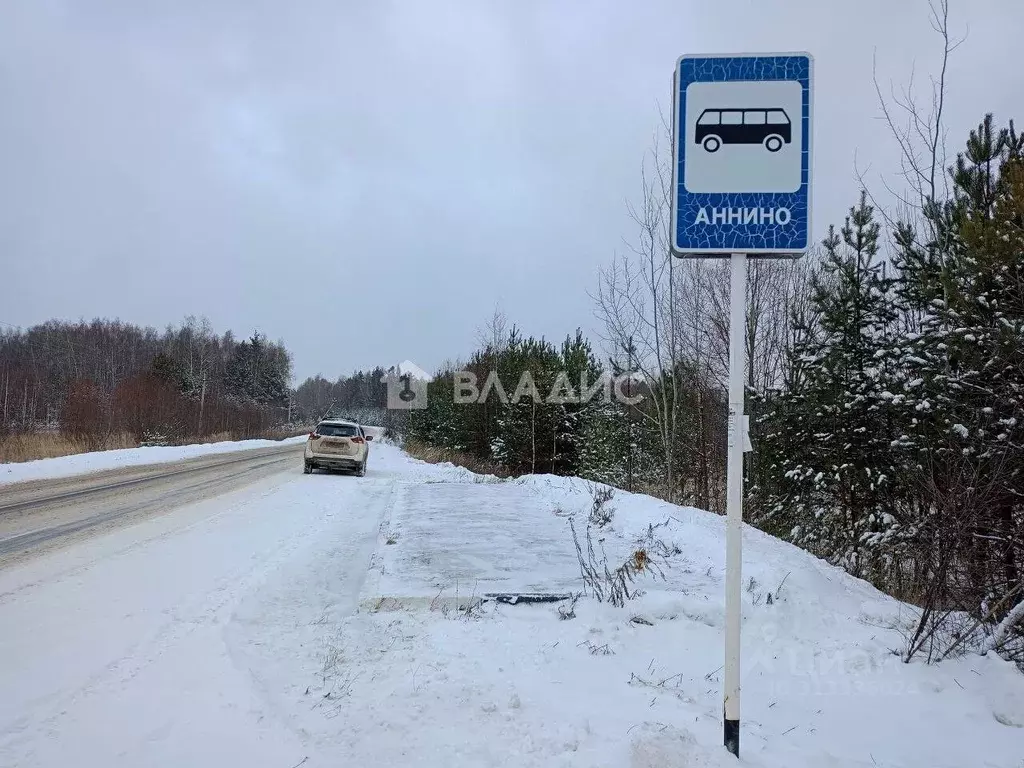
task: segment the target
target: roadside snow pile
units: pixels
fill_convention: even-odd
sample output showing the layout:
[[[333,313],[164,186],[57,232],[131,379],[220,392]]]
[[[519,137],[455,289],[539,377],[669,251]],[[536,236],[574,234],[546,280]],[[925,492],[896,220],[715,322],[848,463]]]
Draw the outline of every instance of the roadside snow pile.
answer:
[[[320,745],[343,753],[351,764],[422,766],[626,766],[652,768],[737,765],[721,745],[721,677],[724,613],[724,518],[621,491],[607,501],[611,518],[589,530],[595,558],[614,568],[629,561],[639,573],[629,589],[645,591],[619,609],[588,597],[556,604],[511,605],[478,600],[491,593],[580,592],[580,562],[569,526],[572,519],[587,558],[586,525],[593,510],[593,484],[577,479],[538,475],[505,482],[443,482],[447,468],[436,468],[399,485],[386,524],[389,538],[380,545],[357,615],[305,630],[297,652],[307,673],[293,704],[298,727]],[[794,768],[889,766],[1021,768],[1024,757],[1024,677],[997,657],[974,656],[933,666],[902,664],[894,653],[914,610],[794,547],[747,527],[744,532],[742,765]]]
[[[35,480],[63,478],[83,474],[143,465],[173,462],[208,455],[244,450],[275,447],[304,442],[307,438],[303,435],[279,441],[271,440],[248,440],[177,446],[153,446],[86,453],[62,457],[25,462],[0,464],[0,485],[10,483]]]
[[[502,483],[508,481],[493,475],[484,475],[475,473],[461,466],[448,462],[431,463],[413,457],[403,451],[400,445],[389,439],[377,437],[371,448],[369,465],[378,477],[382,472],[406,484],[421,482],[428,483],[454,483],[477,484]]]
[[[576,479],[533,477],[499,483],[456,468],[415,462],[391,445],[374,443],[367,476],[304,476],[300,468],[55,551],[0,572],[0,650],[0,765],[151,766],[155,768],[238,765],[256,768],[343,766],[574,768],[823,768],[1021,768],[1024,757],[1024,676],[995,656],[971,656],[934,666],[903,664],[889,650],[903,645],[900,628],[912,610],[800,551],[752,530],[745,531],[744,643],[742,757],[738,763],[720,747],[724,521],[708,513],[618,491],[598,505],[600,488]],[[544,603],[512,602],[514,595],[576,595],[581,589],[581,557],[591,573],[628,573],[630,598],[620,608],[589,596]]]

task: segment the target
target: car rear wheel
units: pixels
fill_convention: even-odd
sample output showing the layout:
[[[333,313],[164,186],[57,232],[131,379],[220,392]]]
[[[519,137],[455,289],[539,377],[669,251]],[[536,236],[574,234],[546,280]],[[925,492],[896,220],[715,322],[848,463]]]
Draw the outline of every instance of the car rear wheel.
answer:
[[[367,463],[365,459],[360,465],[356,472],[357,476],[361,477],[365,476],[366,472],[366,465]]]
[[[311,474],[312,472],[312,468],[311,464],[307,461],[305,461],[303,467],[303,473],[306,474]]]
[[[764,147],[770,152],[774,153],[780,150],[783,146],[784,142],[781,136],[775,135],[774,134],[765,138],[764,143]]]

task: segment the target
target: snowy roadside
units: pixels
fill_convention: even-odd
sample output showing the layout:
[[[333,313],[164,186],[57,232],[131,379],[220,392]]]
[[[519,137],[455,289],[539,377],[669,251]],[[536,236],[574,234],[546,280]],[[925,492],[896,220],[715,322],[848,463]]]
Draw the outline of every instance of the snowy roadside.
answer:
[[[374,442],[366,477],[283,473],[0,570],[0,624],[13,630],[0,636],[0,765],[112,768],[245,765],[251,768],[326,768],[340,765],[690,768],[737,765],[720,747],[724,527],[722,518],[637,495],[615,494],[611,521],[592,539],[596,558],[606,551],[612,567],[636,552],[638,538],[665,575],[637,579],[645,594],[619,608],[582,597],[570,612],[566,603],[475,605],[474,599],[490,593],[566,593],[580,590],[580,565],[569,527],[572,518],[584,544],[592,486],[577,479],[538,476],[506,481],[412,459],[387,443]],[[897,628],[910,609],[787,544],[746,528],[742,766],[806,768],[1020,768],[1024,752],[1024,676],[991,654],[936,665],[902,664],[890,651],[903,643]]]
[[[167,463],[209,455],[254,449],[277,447],[302,443],[307,437],[303,435],[278,441],[261,439],[163,447],[145,447],[94,452],[25,462],[0,464],[0,485],[11,483],[36,480],[64,478],[96,472],[144,465]]]
[[[466,613],[453,603],[493,592],[563,592],[580,590],[579,565],[567,520],[583,535],[592,486],[577,479],[537,476],[502,482],[455,468],[424,465],[387,448],[386,463],[397,480],[381,529],[371,571],[354,615],[325,614],[261,658],[270,686],[288,690],[280,703],[294,729],[309,736],[313,755],[343,755],[353,764],[405,765],[630,766],[637,768],[734,765],[720,746],[724,555],[724,520],[707,512],[669,505],[646,496],[617,493],[613,520],[593,542],[617,566],[654,525],[652,556],[662,553],[665,578],[639,577],[646,594],[618,609],[583,597],[571,618],[563,618],[555,604],[511,605],[488,603]],[[910,608],[793,547],[747,527],[744,534],[743,764],[780,768],[834,766],[992,766],[1020,768],[1024,759],[1024,675],[994,656],[967,658],[932,667],[902,664],[892,651],[903,644],[899,628],[910,616]]]

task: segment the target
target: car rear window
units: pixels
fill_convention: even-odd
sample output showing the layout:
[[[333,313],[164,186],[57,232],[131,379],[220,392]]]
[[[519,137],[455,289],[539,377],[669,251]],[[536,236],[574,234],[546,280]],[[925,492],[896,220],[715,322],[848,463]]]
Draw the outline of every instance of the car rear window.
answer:
[[[343,425],[321,424],[316,428],[316,433],[321,436],[346,437],[353,437],[358,435],[358,427],[351,425]]]

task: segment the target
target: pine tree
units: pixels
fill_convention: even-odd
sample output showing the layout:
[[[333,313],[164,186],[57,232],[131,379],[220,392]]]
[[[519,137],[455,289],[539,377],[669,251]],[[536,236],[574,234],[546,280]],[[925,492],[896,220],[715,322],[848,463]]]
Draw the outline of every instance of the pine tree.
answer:
[[[288,383],[291,375],[291,359],[281,344],[270,344],[257,332],[251,338],[238,344],[226,367],[224,377],[224,387],[229,396],[239,403],[256,405],[281,407],[287,405],[289,393]]]
[[[587,388],[599,380],[602,372],[589,342],[584,337],[581,329],[577,329],[574,336],[567,336],[562,345],[560,353],[560,378],[553,388],[558,390],[556,394],[565,400],[561,403],[552,403],[556,453],[554,473],[569,475],[580,475],[581,451],[587,447],[581,435],[584,423],[593,420],[593,414],[607,404],[599,396],[583,401]]]
[[[559,435],[563,431],[564,411],[559,405],[546,402],[562,366],[560,357],[554,347],[544,339],[531,338],[521,341],[515,340],[498,358],[498,376],[507,389],[508,403],[497,406],[497,434],[492,443],[492,453],[495,459],[514,472],[555,472],[559,457]]]
[[[180,365],[169,355],[163,351],[154,356],[150,368],[150,375],[176,392],[181,392],[185,390],[186,384],[184,373]]]
[[[630,445],[630,431],[625,407],[616,401],[607,402],[601,400],[582,411],[577,428],[577,474],[582,477],[622,488],[626,488]]]
[[[1024,212],[1023,140],[1012,127],[997,131],[989,114],[971,136],[950,172],[954,197],[941,205],[931,204],[925,212],[932,238],[920,243],[913,228],[903,224],[898,231],[901,306],[913,327],[901,349],[901,363],[907,372],[899,446],[907,456],[901,484],[909,490],[902,514],[915,535],[914,556],[921,572],[917,579],[938,600],[974,608],[989,596],[1003,594],[1022,579],[1021,516],[1024,506]]]
[[[866,568],[865,557],[894,521],[887,510],[886,493],[893,473],[891,444],[894,427],[891,415],[894,306],[890,280],[877,257],[879,230],[873,211],[863,194],[838,234],[832,226],[823,242],[825,253],[821,275],[815,280],[812,303],[817,325],[794,350],[800,378],[792,392],[773,403],[775,429],[765,442],[784,473],[776,489],[768,494],[766,517],[792,526],[787,534],[794,542],[860,573]]]

